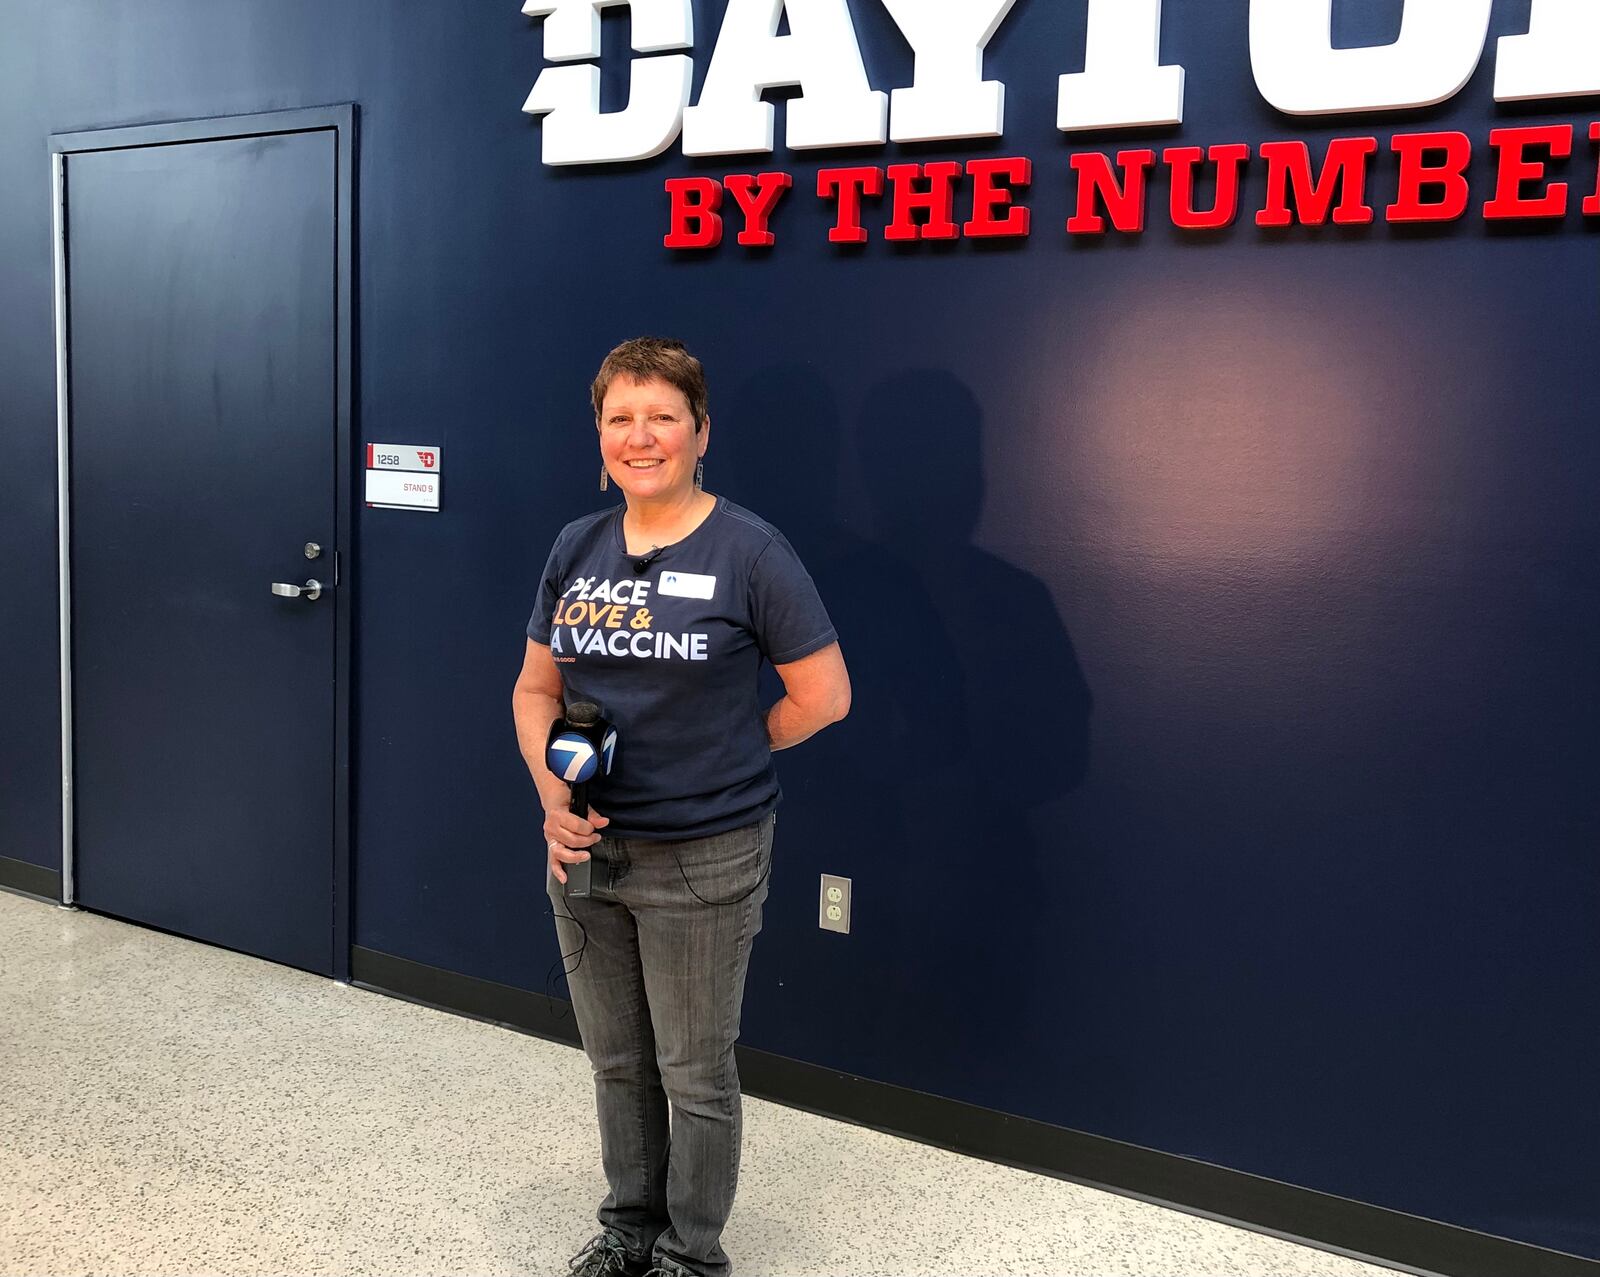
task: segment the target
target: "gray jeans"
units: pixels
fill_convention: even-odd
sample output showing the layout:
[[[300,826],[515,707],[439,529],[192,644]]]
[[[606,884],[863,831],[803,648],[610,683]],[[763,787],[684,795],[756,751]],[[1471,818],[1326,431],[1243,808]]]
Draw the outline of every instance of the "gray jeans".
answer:
[[[601,1225],[618,1233],[636,1254],[661,1256],[706,1277],[725,1277],[733,1271],[719,1240],[733,1204],[740,1157],[742,1110],[734,1053],[751,946],[768,890],[774,816],[706,838],[664,842],[605,837],[592,848],[592,896],[568,899],[552,875],[547,880],[578,1027],[593,1071],[604,1169],[610,1191],[597,1212]]]

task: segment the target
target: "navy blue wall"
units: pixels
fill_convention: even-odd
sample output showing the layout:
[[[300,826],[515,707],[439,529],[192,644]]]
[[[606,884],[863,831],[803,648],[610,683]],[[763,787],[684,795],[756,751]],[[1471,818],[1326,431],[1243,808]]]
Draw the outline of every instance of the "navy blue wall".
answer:
[[[362,511],[358,567],[356,943],[473,975],[542,990],[553,958],[533,795],[515,750],[507,704],[535,579],[556,528],[600,501],[584,386],[606,348],[639,331],[678,333],[707,359],[715,427],[707,481],[788,530],[834,609],[858,693],[851,720],[780,760],[787,793],[769,921],[751,973],[745,1040],[758,1048],[1510,1237],[1599,1257],[1597,832],[1600,828],[1600,437],[1594,429],[1600,271],[1592,225],[1492,233],[1478,217],[1427,232],[1233,230],[1184,240],[1156,212],[1143,238],[1067,242],[1068,151],[1116,138],[1065,139],[1054,128],[1055,76],[1081,66],[1083,1],[1023,0],[993,42],[987,67],[1009,87],[1002,143],[692,161],[561,172],[540,166],[538,126],[518,111],[542,64],[540,27],[506,3],[11,0],[0,56],[0,396],[9,483],[1,507],[0,854],[51,866],[58,855],[53,405],[47,133],[354,100],[361,107],[358,438],[444,444],[444,514]],[[898,150],[923,158],[1022,153],[1035,159],[1035,234],[1018,247],[829,248],[829,208],[810,197],[820,164],[893,160]],[[1477,141],[1476,202],[1489,194],[1488,130],[1497,120],[1586,122],[1584,103],[1511,112],[1492,105],[1492,58],[1457,100],[1430,112],[1309,126],[1277,116],[1253,91],[1244,0],[1168,5],[1164,54],[1189,68],[1188,123],[1157,137],[1199,144],[1457,126]],[[771,252],[674,258],[663,249],[665,176],[759,168],[796,173]],[[876,88],[909,83],[911,56],[878,5],[857,2],[863,50]],[[844,940],[814,928],[817,871],[856,879],[856,934]],[[1336,12],[1347,43],[1393,38],[1399,0],[1347,0]],[[606,19],[610,102],[621,92],[627,20]],[[1496,5],[1495,34],[1526,28],[1528,0]],[[721,3],[697,6],[702,77]],[[1593,150],[1581,144],[1566,176],[1591,191]],[[1393,160],[1381,159],[1373,202],[1393,198]],[[1244,208],[1263,197],[1253,164]]]

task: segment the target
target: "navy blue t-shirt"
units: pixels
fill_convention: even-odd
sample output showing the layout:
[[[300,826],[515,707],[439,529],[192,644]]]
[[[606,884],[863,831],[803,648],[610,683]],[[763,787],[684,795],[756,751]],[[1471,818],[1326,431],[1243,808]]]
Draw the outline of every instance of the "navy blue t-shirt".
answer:
[[[591,804],[610,819],[608,835],[663,840],[706,836],[759,820],[776,807],[780,794],[758,698],[760,660],[783,665],[835,643],[837,636],[813,582],[786,539],[769,524],[724,497],[689,536],[660,550],[641,574],[624,543],[621,505],[580,519],[563,528],[552,549],[526,635],[551,649],[569,702],[592,701],[619,731],[611,775],[591,783]]]

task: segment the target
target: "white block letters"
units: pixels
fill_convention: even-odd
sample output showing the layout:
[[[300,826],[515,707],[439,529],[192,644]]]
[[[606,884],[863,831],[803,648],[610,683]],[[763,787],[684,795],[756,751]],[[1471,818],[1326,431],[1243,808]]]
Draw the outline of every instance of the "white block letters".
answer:
[[[1499,42],[1494,96],[1501,102],[1600,93],[1600,4],[1593,0],[1533,0],[1528,35],[1503,37]]]
[[[1057,126],[1062,132],[1109,127],[1173,124],[1182,123],[1185,75],[1184,67],[1160,65],[1161,0],[1089,0],[1085,71],[1059,77]]]
[[[601,54],[601,8],[626,3],[630,6],[631,48],[642,53],[693,48],[693,25],[691,0],[527,0],[521,11],[529,17],[544,17],[544,52],[547,61],[565,61],[600,58]]]
[[[773,151],[775,114],[773,105],[759,101],[762,89],[798,85],[802,95],[787,103],[786,144],[791,149],[884,143],[887,135],[887,94],[870,88],[846,0],[729,0],[698,104],[684,113],[683,152],[693,156]],[[780,20],[786,10],[791,34],[777,36]]]
[[[635,59],[631,63],[629,103],[625,111],[600,113],[600,69],[593,65],[549,67],[542,71],[522,109],[531,115],[546,114],[543,126],[542,163],[552,166],[645,159],[661,153],[676,139],[691,90],[693,66],[690,56],[679,54]]]
[[[1251,59],[1258,88],[1267,102],[1288,115],[1312,115],[1427,106],[1447,100],[1465,85],[1478,65],[1487,39],[1492,0],[1405,0],[1400,36],[1392,45],[1334,50],[1331,40],[1333,0],[1251,0],[1250,19]]]
[[[524,0],[523,13],[544,19],[544,55],[553,65],[541,72],[522,110],[543,117],[543,162],[553,165],[638,161],[664,152],[682,132],[684,155],[704,156],[774,151],[776,111],[760,97],[769,88],[798,87],[800,94],[787,102],[786,146],[791,150],[882,145],[891,137],[901,143],[1002,136],[1006,85],[983,76],[986,49],[1018,0],[881,0],[914,53],[912,83],[887,93],[869,84],[848,0],[728,0],[698,104],[689,105],[694,64],[683,51],[694,48],[692,0]],[[1249,5],[1250,58],[1257,87],[1265,100],[1284,114],[1302,116],[1423,108],[1445,101],[1464,88],[1484,57],[1494,0],[1402,0],[1400,35],[1390,44],[1336,50],[1332,40],[1333,0],[1241,0]],[[1186,69],[1161,63],[1162,0],[1088,0],[1084,70],[1059,76],[1056,126],[1066,132],[1182,124]],[[1531,0],[1529,30],[1499,39],[1494,94],[1502,102],[1600,95],[1600,0]],[[629,5],[633,57],[627,109],[603,114],[599,110],[602,8]]]
[[[913,86],[893,90],[890,107],[891,138],[896,141],[918,141],[1002,135],[1003,128],[1004,84],[982,79],[984,49],[1017,0],[882,0],[915,54]]]

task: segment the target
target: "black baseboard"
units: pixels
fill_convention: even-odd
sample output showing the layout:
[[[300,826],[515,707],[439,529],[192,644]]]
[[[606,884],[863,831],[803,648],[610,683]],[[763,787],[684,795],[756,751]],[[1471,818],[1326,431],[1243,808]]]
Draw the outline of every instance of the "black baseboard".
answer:
[[[1225,1168],[890,1085],[740,1046],[738,1060],[743,1089],[747,1094],[979,1158],[1061,1178],[1341,1254],[1418,1273],[1465,1277],[1600,1277],[1600,1262],[1413,1216]],[[358,946],[352,950],[352,980],[359,986],[576,1046],[580,1043],[569,1004],[561,999],[439,969]]]
[[[0,855],[0,888],[59,904],[62,899],[62,876],[60,870],[47,868]]]

